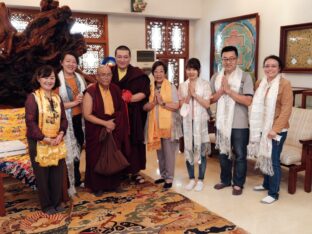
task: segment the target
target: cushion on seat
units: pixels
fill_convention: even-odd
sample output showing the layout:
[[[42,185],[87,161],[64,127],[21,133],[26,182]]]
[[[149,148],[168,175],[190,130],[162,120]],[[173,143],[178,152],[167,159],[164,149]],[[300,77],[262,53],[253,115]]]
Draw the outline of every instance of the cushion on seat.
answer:
[[[300,164],[301,160],[302,151],[302,147],[297,147],[285,144],[284,144],[280,159],[282,164],[287,165]]]
[[[288,134],[286,140],[285,145],[290,145],[296,147],[301,148],[302,146],[299,140],[308,139],[312,139],[312,109],[306,109],[292,107],[292,113],[290,119],[290,127],[288,130]]]
[[[285,143],[284,144],[281,156],[281,163],[285,165],[300,164],[301,160],[302,152],[302,144],[298,140],[308,139],[312,139],[312,110],[293,107],[291,116],[289,121],[290,125]]]

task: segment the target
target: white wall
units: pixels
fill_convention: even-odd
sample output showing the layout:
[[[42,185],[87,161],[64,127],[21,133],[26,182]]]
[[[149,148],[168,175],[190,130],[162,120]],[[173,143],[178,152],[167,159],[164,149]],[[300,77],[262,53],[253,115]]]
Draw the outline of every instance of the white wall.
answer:
[[[59,0],[61,6],[64,5],[68,5],[74,11],[99,13],[120,14],[124,14],[133,16],[150,16],[165,17],[178,18],[197,19],[201,17],[201,9],[203,0],[169,0],[145,0],[147,3],[147,7],[143,13],[130,13],[130,4],[131,0]],[[6,5],[10,6],[14,6],[39,7],[40,0],[0,0],[1,1],[5,2]]]
[[[196,48],[194,48],[194,55],[199,57],[203,63],[203,76],[209,76],[210,40],[210,22],[221,19],[256,13],[260,15],[259,49],[258,66],[258,77],[263,77],[262,62],[267,55],[274,54],[279,55],[280,27],[286,25],[290,25],[302,23],[312,22],[312,16],[311,12],[312,8],[312,0],[273,0],[269,1],[259,0],[237,0],[233,1],[225,0],[207,0],[203,2],[202,11],[202,18],[195,23],[194,43],[196,43]],[[312,87],[312,74],[293,74],[287,73],[286,76],[291,82],[294,87]]]
[[[137,49],[141,49],[145,48],[145,17],[134,17],[115,15],[109,15],[108,17],[109,45],[109,49],[110,55],[114,56],[114,51],[117,46],[122,45],[126,45],[130,48]]]

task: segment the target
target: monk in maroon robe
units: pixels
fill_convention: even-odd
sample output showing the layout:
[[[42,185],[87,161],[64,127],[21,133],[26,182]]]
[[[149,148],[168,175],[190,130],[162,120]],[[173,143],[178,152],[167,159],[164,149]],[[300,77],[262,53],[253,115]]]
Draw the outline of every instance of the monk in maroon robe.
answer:
[[[118,148],[125,152],[127,150],[122,147],[127,146],[128,135],[127,137],[128,122],[123,104],[119,87],[114,84],[111,84],[112,74],[110,67],[107,65],[103,65],[98,68],[98,72],[96,78],[98,83],[92,85],[86,89],[83,104],[83,112],[85,119],[86,151],[86,162],[85,185],[88,188],[97,196],[101,196],[104,191],[118,190],[120,183],[120,173],[108,176],[100,175],[94,171],[95,166],[100,156],[101,149],[100,134],[102,128],[106,128],[107,132],[112,132],[115,141]]]
[[[128,113],[130,128],[130,137],[131,147],[130,154],[126,156],[130,165],[128,172],[132,174],[134,179],[139,183],[143,183],[144,179],[138,174],[140,170],[144,170],[146,167],[146,150],[144,142],[144,128],[147,116],[147,113],[143,109],[144,104],[148,102],[148,98],[150,93],[150,81],[147,75],[140,69],[130,65],[131,54],[130,49],[126,46],[119,46],[115,51],[116,62],[117,66],[113,67],[112,71],[113,73],[113,77],[112,81],[119,86],[122,91],[122,98],[127,104]]]

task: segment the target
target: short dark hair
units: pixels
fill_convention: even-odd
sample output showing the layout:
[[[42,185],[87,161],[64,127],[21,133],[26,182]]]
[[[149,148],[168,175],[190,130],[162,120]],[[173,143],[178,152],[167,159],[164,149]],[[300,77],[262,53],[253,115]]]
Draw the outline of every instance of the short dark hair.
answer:
[[[131,52],[129,48],[130,47],[128,47],[124,45],[122,45],[118,46],[115,50],[115,57],[117,53],[117,50],[122,50],[130,52],[129,53],[130,58],[131,56]]]
[[[198,71],[198,76],[200,73],[201,65],[199,59],[195,58],[191,58],[187,61],[186,68],[186,69],[191,68],[192,68]]]
[[[236,47],[234,46],[227,46],[223,47],[223,48],[221,52],[221,56],[222,56],[224,52],[228,52],[233,51],[235,52],[236,57],[238,57],[238,51]]]
[[[55,84],[53,88],[52,88],[53,90],[59,87],[60,87],[60,81],[55,70],[52,66],[48,65],[43,65],[36,69],[35,73],[34,74],[31,82],[32,84],[33,90],[36,90],[40,88],[40,83],[38,82],[38,78],[49,77],[53,72],[55,76]]]
[[[77,64],[79,64],[79,57],[75,52],[71,51],[67,51],[61,54],[61,59],[60,60],[62,63],[66,55],[72,55],[75,59]]]
[[[154,64],[152,66],[152,73],[154,76],[154,72],[157,67],[162,66],[164,70],[165,74],[167,74],[167,70],[168,70],[167,66],[164,62],[159,60],[159,61],[154,62]]]
[[[284,64],[280,58],[281,57],[279,57],[275,55],[270,55],[266,57],[263,62],[263,67],[265,64],[265,63],[268,59],[272,59],[277,61],[281,72],[284,68]]]

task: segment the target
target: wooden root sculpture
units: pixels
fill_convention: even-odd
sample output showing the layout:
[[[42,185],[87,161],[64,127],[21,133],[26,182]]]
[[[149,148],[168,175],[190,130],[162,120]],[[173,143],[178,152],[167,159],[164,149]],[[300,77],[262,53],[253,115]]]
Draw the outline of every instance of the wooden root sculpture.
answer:
[[[79,57],[86,52],[86,46],[84,38],[81,34],[70,34],[70,29],[74,22],[73,18],[71,18],[71,11],[68,6],[58,7],[58,2],[51,0],[42,0],[40,3],[41,12],[37,14],[22,33],[17,33],[16,29],[10,23],[8,10],[4,3],[0,3],[0,105],[16,107],[24,106],[25,99],[28,93],[32,92],[32,87],[30,83],[34,72],[37,67],[44,64],[52,65],[56,70],[60,68],[60,60],[61,54],[65,51],[75,51]]]

